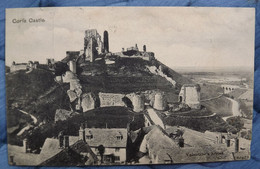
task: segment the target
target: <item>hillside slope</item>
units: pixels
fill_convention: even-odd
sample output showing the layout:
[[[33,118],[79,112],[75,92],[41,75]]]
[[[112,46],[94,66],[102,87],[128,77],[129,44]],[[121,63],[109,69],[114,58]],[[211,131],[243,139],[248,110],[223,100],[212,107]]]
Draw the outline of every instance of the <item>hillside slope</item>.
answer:
[[[53,119],[56,109],[60,108],[69,109],[69,103],[68,98],[66,94],[66,90],[68,90],[68,86],[64,85],[61,86],[54,81],[54,75],[49,71],[41,69],[37,69],[27,74],[25,71],[19,71],[14,73],[10,73],[6,75],[7,106],[7,113],[11,112],[14,109],[21,109],[30,113],[34,114],[42,120],[47,118],[48,119]]]
[[[87,64],[82,67],[82,73],[79,74],[80,83],[81,83],[83,87],[83,91],[89,92],[91,91],[95,93],[99,92],[118,93],[127,93],[143,91],[148,90],[160,90],[166,92],[167,97],[169,102],[177,101],[177,97],[179,93],[180,89],[182,85],[188,83],[192,83],[192,81],[186,78],[181,75],[160,62],[156,60],[150,61],[146,61],[139,58],[120,58],[114,65],[98,64]],[[176,86],[175,86],[165,78],[161,76],[151,73],[147,67],[147,66],[162,70],[166,76],[172,78],[176,82]],[[98,74],[95,72],[99,72]]]

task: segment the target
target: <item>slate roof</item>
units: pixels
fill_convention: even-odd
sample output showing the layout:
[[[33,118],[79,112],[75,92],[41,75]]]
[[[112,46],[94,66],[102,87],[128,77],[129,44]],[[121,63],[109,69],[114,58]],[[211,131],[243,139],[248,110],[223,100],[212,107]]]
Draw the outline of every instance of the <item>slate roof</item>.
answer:
[[[37,161],[34,159],[38,158],[39,154],[28,153],[24,153],[24,148],[20,146],[14,145],[12,145],[8,144],[8,156],[12,155],[13,157],[14,155],[14,161],[16,164],[17,165],[28,165],[26,166],[33,165],[37,165]],[[9,163],[10,165],[10,160]]]
[[[39,164],[46,160],[62,151],[63,149],[59,147],[59,140],[56,138],[47,138],[44,143],[39,156],[38,156],[37,160],[36,160],[38,164]],[[73,145],[75,143],[79,140],[77,136],[69,136],[69,146]]]
[[[86,141],[90,146],[91,147],[99,147],[97,146],[102,145],[105,147],[122,147],[120,148],[126,147],[127,143],[127,129],[125,128],[85,128],[85,134],[88,135],[93,135],[93,138],[91,139],[86,139]],[[117,140],[117,136],[122,136],[122,139]]]
[[[185,141],[185,145],[186,144],[189,146],[199,146],[210,145],[215,144],[217,140],[216,136],[208,134],[207,134],[193,130],[189,129],[185,127],[179,127],[173,126],[175,127],[169,127],[165,130],[170,136],[170,133],[174,133],[177,129],[185,131],[184,132],[183,137]]]
[[[90,148],[87,143],[86,143],[82,140],[78,140],[77,142],[72,145],[68,148],[63,148],[60,152],[49,158],[45,161],[40,164],[40,166],[82,166],[86,165],[86,161],[87,161],[87,165],[92,165],[94,164],[99,160]],[[88,157],[84,157],[81,153],[89,153]]]
[[[166,162],[177,163],[205,162],[210,161],[224,161],[233,160],[232,154],[227,148],[225,144],[214,144],[214,141],[209,138],[202,133],[189,129],[185,129],[183,137],[185,142],[189,142],[182,148],[179,147],[176,140],[171,139],[166,132],[162,131],[164,130],[158,126],[155,126],[149,133],[145,135],[144,139],[140,147],[140,151],[145,153],[144,149],[145,151],[147,148],[150,158],[154,156],[158,164],[162,164]],[[172,130],[175,131],[177,127],[173,127]],[[165,129],[169,132],[169,130]],[[192,146],[188,145],[191,144]],[[186,136],[185,134],[186,131]]]
[[[169,138],[167,134],[164,133],[160,127],[157,126],[153,128],[149,133],[145,135],[144,139],[147,145],[146,145],[149,150],[151,154],[157,154],[160,150],[165,149],[172,149],[179,148],[177,144],[170,138]],[[141,144],[140,148],[140,150],[142,146],[145,146]]]

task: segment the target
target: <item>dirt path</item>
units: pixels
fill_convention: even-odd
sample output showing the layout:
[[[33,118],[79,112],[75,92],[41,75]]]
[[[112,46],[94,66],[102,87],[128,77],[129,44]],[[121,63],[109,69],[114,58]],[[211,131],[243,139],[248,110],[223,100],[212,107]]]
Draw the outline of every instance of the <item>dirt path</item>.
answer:
[[[37,119],[35,116],[31,115],[31,114],[19,109],[19,111],[27,115],[31,116],[32,120],[33,118],[33,123],[36,124],[38,120]]]
[[[242,116],[242,115],[239,109],[239,103],[233,99],[229,98],[226,98],[232,102],[232,111],[233,115],[231,116],[223,117],[222,119],[226,121],[228,118],[238,116]]]
[[[221,95],[214,97],[206,99],[200,100],[201,102],[206,101],[208,101],[220,98],[220,97],[224,95],[222,93]]]
[[[33,127],[31,124],[27,124],[27,126],[26,126],[17,133],[17,136],[19,136],[23,134],[26,130],[28,130]],[[33,123],[36,124],[37,124],[37,120],[38,121],[36,117],[32,115],[31,114],[19,109],[20,112],[24,114],[28,115],[33,119]]]

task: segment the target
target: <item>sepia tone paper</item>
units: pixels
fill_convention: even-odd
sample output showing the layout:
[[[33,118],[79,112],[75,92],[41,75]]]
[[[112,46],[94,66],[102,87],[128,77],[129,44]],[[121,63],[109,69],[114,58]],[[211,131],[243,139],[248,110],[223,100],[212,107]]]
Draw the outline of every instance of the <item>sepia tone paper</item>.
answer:
[[[246,160],[250,159],[250,146],[252,135],[253,84],[254,56],[254,30],[255,12],[253,8],[211,8],[155,7],[64,7],[54,8],[6,9],[6,79],[7,111],[8,155],[10,165],[43,166],[125,165],[192,163],[204,162]]]

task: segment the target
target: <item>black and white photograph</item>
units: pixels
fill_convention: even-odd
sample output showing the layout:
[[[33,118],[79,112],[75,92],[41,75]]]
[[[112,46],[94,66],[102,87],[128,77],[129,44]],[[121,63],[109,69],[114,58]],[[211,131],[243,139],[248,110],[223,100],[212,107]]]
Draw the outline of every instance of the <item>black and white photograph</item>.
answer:
[[[6,67],[6,96],[8,159],[10,165],[25,166],[59,166],[140,165],[192,163],[249,160],[252,134],[254,72],[255,12],[253,8],[186,7],[46,7],[44,8],[14,8],[6,9]]]

